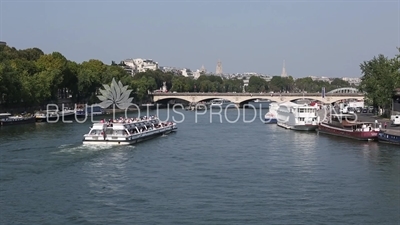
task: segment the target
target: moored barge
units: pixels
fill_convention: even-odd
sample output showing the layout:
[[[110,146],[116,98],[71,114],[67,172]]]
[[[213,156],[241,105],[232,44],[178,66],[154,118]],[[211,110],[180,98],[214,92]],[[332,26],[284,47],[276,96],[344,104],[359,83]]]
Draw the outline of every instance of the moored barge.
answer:
[[[378,138],[379,129],[376,124],[369,122],[362,122],[356,120],[355,115],[349,114],[343,115],[345,114],[334,114],[329,117],[328,121],[322,121],[317,128],[317,132],[320,133],[325,134],[342,137],[365,141],[376,141]]]
[[[391,130],[387,130],[383,131],[383,130],[378,133],[378,141],[384,143],[399,145],[400,145],[400,131]]]
[[[33,116],[13,116],[9,113],[0,113],[0,126],[7,126],[25,124],[30,124],[35,123],[35,117]]]

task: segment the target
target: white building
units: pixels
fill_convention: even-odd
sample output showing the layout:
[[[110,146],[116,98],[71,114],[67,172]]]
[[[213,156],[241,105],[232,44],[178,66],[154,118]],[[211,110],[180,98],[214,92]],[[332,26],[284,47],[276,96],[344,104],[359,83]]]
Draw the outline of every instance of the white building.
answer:
[[[244,88],[245,86],[246,88],[249,84],[249,79],[248,78],[244,78],[243,81]]]
[[[314,81],[320,81],[329,82],[330,83],[331,82],[331,78],[325,77],[321,76],[323,77],[309,76],[309,78],[310,78]]]
[[[144,59],[139,58],[135,59],[127,59],[123,61],[126,66],[124,68],[127,72],[133,76],[136,73],[140,72],[144,72],[148,70],[156,70],[159,68],[158,63],[159,62],[156,62],[151,59]]]
[[[357,86],[361,83],[361,79],[359,78],[353,78],[343,77],[342,80],[346,81],[350,84],[353,84]]]
[[[260,75],[260,77],[268,82],[272,80],[272,76],[266,75]]]
[[[181,70],[181,72],[182,76],[189,77],[193,77],[193,72],[189,69],[185,68]]]
[[[198,79],[201,75],[203,72],[204,71],[198,69],[194,72],[193,73],[193,77],[194,79]]]

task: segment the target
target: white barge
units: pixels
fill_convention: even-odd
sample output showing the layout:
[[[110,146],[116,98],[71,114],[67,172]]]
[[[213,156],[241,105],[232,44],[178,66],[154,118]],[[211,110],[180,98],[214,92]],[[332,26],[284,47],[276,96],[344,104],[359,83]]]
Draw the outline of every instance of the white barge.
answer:
[[[128,145],[133,144],[157,137],[166,134],[176,131],[177,127],[176,123],[170,122],[162,122],[157,118],[153,116],[149,117],[145,117],[140,119],[122,119],[115,121],[103,121],[99,123],[94,123],[89,132],[89,133],[84,135],[83,140],[83,144],[117,145]]]
[[[293,130],[304,131],[313,131],[317,129],[319,122],[319,118],[317,114],[315,106],[309,106],[305,104],[304,105],[291,102],[280,103],[277,112],[278,116],[277,117],[277,125],[284,128]]]

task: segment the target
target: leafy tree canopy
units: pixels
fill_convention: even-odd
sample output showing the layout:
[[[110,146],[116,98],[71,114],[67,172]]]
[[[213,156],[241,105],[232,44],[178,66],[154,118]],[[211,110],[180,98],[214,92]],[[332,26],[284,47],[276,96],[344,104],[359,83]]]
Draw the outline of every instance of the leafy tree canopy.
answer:
[[[391,100],[392,94],[394,89],[400,87],[400,48],[398,48],[399,54],[393,58],[389,58],[381,54],[368,61],[364,61],[360,66],[362,73],[362,81],[359,88],[366,93],[366,97],[371,100],[374,106],[378,107],[387,108],[391,104]]]

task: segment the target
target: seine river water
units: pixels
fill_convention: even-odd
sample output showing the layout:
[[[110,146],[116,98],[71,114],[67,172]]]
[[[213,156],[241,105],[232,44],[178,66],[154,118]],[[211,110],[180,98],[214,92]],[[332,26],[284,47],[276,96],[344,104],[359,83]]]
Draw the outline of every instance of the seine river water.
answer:
[[[196,116],[195,112],[181,110],[182,115],[171,112],[170,117],[174,115],[176,120],[186,119],[179,126],[177,133],[164,136],[133,146],[111,147],[82,147],[82,135],[88,131],[91,123],[53,124],[36,124],[0,128],[0,224],[114,224],[239,224],[329,224],[400,225],[400,149],[395,146],[349,140],[319,135],[315,133],[296,132],[261,123],[265,111],[256,115],[257,119],[250,124],[243,121],[253,119],[254,111],[248,109],[241,113],[237,123],[229,123],[224,117],[221,124],[218,116],[214,115],[210,124],[210,114]],[[227,110],[228,119],[236,119],[237,110]],[[160,110],[161,120],[166,118],[167,110]]]

